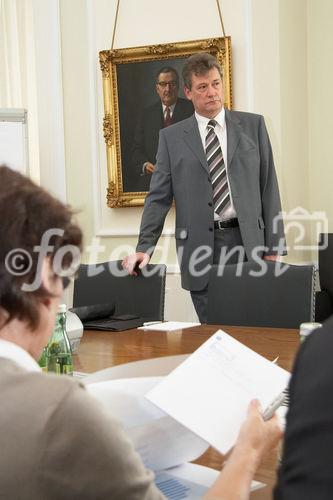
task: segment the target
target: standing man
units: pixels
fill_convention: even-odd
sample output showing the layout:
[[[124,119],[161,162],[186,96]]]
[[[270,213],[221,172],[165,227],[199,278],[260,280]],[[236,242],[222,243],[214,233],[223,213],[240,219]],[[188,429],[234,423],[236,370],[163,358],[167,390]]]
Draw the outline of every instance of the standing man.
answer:
[[[179,76],[176,70],[169,66],[160,68],[156,76],[156,91],[160,100],[144,109],[140,118],[135,132],[132,159],[133,164],[138,175],[144,176],[144,185],[148,191],[152,172],[155,168],[157,148],[158,148],[159,131],[163,128],[187,118],[193,114],[193,106],[191,102],[185,99],[178,97],[179,85]]]
[[[183,69],[183,76],[186,96],[194,104],[195,114],[189,118],[160,132],[160,137],[156,168],[152,177],[150,191],[146,199],[136,253],[125,258],[123,264],[130,274],[136,274],[135,267],[143,268],[149,261],[162,230],[166,215],[174,198],[176,210],[176,220],[175,235],[183,288],[190,290],[193,303],[200,321],[207,322],[208,275],[211,264],[234,263],[240,260],[251,260],[261,258],[275,260],[278,254],[283,252],[284,234],[282,221],[279,217],[281,206],[271,147],[263,117],[255,114],[224,110],[223,101],[222,71],[217,61],[211,54],[200,53],[189,57]]]

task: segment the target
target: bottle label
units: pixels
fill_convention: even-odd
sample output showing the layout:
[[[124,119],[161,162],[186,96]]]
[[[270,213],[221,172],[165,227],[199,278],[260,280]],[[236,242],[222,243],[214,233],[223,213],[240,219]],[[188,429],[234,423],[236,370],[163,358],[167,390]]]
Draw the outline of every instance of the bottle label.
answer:
[[[63,374],[70,375],[72,376],[73,374],[73,366],[71,365],[63,365]]]
[[[50,340],[45,350],[45,354],[47,370],[48,372],[52,372],[58,374],[62,374],[73,375],[73,365],[72,354],[69,340],[66,331],[66,315],[64,311],[62,311],[57,314],[56,323]]]

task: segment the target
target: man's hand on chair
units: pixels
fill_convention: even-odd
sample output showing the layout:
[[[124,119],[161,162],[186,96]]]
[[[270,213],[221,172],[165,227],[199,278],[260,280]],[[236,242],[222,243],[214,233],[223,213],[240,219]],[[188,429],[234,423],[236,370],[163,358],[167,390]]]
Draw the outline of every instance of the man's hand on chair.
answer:
[[[138,252],[127,256],[123,259],[122,264],[123,268],[127,270],[130,275],[138,276],[138,269],[142,269],[144,267],[149,263],[150,259],[150,258],[149,254],[141,252]]]

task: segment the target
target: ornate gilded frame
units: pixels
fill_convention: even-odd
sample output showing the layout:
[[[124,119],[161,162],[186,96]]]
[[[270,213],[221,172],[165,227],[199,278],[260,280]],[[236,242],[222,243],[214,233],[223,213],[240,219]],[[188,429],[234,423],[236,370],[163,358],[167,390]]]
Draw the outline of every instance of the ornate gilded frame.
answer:
[[[104,110],[103,130],[106,145],[108,177],[107,204],[110,208],[143,206],[147,191],[125,191],[123,184],[123,171],[121,147],[121,131],[118,84],[117,72],[120,65],[129,63],[133,64],[150,61],[161,61],[161,65],[167,65],[166,60],[172,59],[185,58],[195,53],[205,51],[216,56],[222,67],[223,73],[225,107],[232,109],[232,85],[231,62],[231,37],[216,38],[149,46],[100,51],[99,56],[103,80]]]

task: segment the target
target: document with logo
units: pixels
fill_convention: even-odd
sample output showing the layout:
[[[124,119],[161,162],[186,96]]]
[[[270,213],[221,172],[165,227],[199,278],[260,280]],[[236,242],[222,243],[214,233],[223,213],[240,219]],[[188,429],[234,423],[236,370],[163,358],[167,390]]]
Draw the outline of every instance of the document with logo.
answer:
[[[158,487],[169,500],[191,499],[201,499],[207,490],[215,481],[219,472],[215,470],[200,465],[187,463],[203,454],[208,447],[207,443],[146,399],[144,395],[165,377],[140,377],[138,378],[111,380],[88,384],[87,389],[93,397],[99,400],[110,413],[121,421],[136,450],[140,455],[145,465],[156,473],[155,482]],[[265,485],[253,480],[251,490],[257,489]]]
[[[274,364],[250,349],[221,330],[218,331],[171,373],[152,388],[146,395],[147,399],[207,442],[224,455],[234,445],[242,423],[245,419],[248,406],[250,401],[255,398],[259,399],[264,410],[275,397],[285,389],[288,383],[290,375],[287,371]]]
[[[88,391],[96,398],[100,400],[113,416],[121,421],[128,435],[132,440],[136,449],[140,455],[147,468],[156,471],[176,466],[195,459],[202,455],[208,447],[207,443],[177,421],[159,409],[145,398],[145,394],[164,377],[139,377],[137,378],[112,380],[90,384],[86,386]]]

